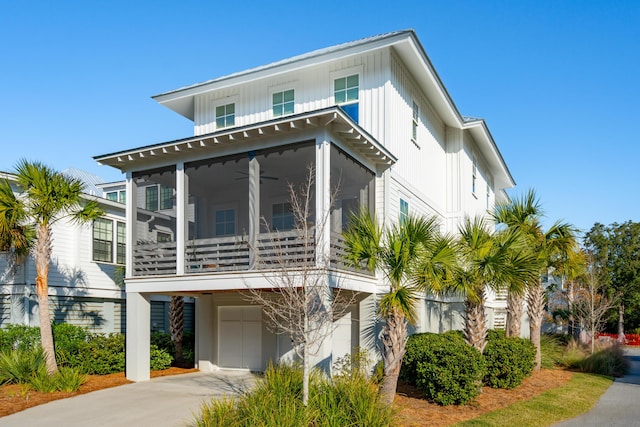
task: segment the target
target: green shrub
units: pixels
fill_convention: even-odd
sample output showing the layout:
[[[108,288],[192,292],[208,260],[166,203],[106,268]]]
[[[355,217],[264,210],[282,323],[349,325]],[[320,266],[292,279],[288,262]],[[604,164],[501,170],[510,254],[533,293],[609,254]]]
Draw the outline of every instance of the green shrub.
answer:
[[[587,357],[576,363],[577,367],[581,370],[585,372],[618,377],[624,376],[629,370],[629,360],[625,357],[621,346],[616,344],[600,349]]]
[[[263,379],[259,380],[254,389],[234,400],[214,400],[209,404],[203,406],[194,424],[199,427],[212,426],[295,426],[363,426],[382,427],[391,425],[392,413],[390,409],[382,407],[379,403],[376,388],[361,375],[340,375],[332,381],[317,372],[312,375],[310,381],[310,396],[308,408],[302,404],[302,371],[298,366],[280,365],[268,367]]]
[[[151,345],[150,352],[150,369],[153,371],[166,369],[170,367],[172,362],[173,358],[167,351],[163,349],[159,349],[156,345]]]
[[[41,365],[36,371],[32,372],[29,378],[28,383],[29,387],[39,392],[44,393],[49,393],[53,392],[57,390],[55,377],[48,374],[45,366]]]
[[[56,360],[60,366],[75,366],[77,363],[77,356],[83,343],[87,342],[89,334],[86,328],[66,323],[53,323],[52,328],[54,339]]]
[[[28,351],[40,347],[40,332],[38,327],[34,327],[23,325],[8,324],[3,328],[0,329],[0,351],[4,352],[14,350]]]
[[[150,341],[152,345],[156,345],[159,349],[167,351],[172,357],[176,361],[175,346],[169,333],[161,332],[152,332]],[[194,354],[195,338],[193,332],[189,331],[185,331],[183,334],[183,361],[192,365],[194,362]]]
[[[39,347],[35,349],[25,350],[20,349],[0,352],[0,384],[25,384],[29,383],[32,373],[37,372],[40,368],[46,366],[43,350]]]
[[[89,336],[88,341],[79,344],[78,353],[74,366],[80,369],[81,372],[88,374],[95,374],[102,375],[124,371],[125,365],[125,340],[123,334],[111,334],[107,335],[101,334],[93,334]]]
[[[68,367],[60,367],[58,372],[55,376],[55,382],[57,390],[68,392],[74,392],[78,390],[83,383],[87,380],[87,376],[83,374],[77,369],[72,368]]]
[[[511,389],[520,385],[525,378],[531,375],[534,367],[536,350],[530,340],[516,337],[506,338],[503,331],[491,331],[488,335],[488,341],[483,354],[486,364],[487,372],[484,379],[484,383],[489,386],[495,388],[500,388]]]
[[[481,382],[486,372],[485,363],[481,353],[474,348],[466,344],[459,333],[437,334],[412,334],[407,343],[407,350],[402,366],[401,377],[422,390],[426,397],[441,405],[462,404],[469,402],[479,394]]]
[[[557,367],[564,367],[566,366],[564,362],[563,357],[567,343],[567,335],[549,334],[542,334],[540,343],[541,345],[541,367],[547,369],[553,369]]]

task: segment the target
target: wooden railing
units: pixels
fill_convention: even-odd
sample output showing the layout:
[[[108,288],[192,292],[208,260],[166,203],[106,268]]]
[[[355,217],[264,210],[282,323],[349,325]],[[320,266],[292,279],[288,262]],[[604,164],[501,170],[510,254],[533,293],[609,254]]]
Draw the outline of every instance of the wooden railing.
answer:
[[[185,272],[189,274],[276,268],[287,267],[314,266],[316,257],[314,229],[306,236],[296,229],[291,231],[264,233],[259,234],[254,248],[249,244],[246,236],[233,236],[191,240],[186,243]],[[175,274],[177,262],[175,241],[165,243],[151,243],[137,244],[133,252],[134,264],[133,269],[136,276]],[[345,259],[346,249],[341,233],[332,232],[330,243],[330,267],[374,275],[366,270],[349,266]]]

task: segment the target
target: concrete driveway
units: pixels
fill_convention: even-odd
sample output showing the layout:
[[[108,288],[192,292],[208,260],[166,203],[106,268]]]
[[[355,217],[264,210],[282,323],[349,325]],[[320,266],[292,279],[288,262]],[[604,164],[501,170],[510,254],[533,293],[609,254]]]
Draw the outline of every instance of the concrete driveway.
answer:
[[[618,426],[622,427],[633,426],[640,426],[640,348],[625,347],[625,353],[631,364],[630,372],[625,377],[616,379],[613,383],[605,392],[592,410],[576,418],[557,424],[556,427],[600,427],[604,426],[611,427]]]
[[[255,375],[245,371],[226,371],[222,370],[211,373],[196,373],[156,378],[149,381],[129,384],[52,402],[25,410],[15,414],[0,418],[0,426],[58,427],[115,426],[138,426],[169,427],[184,426],[190,423],[204,401],[208,402],[210,398],[235,395],[252,386],[255,382]]]

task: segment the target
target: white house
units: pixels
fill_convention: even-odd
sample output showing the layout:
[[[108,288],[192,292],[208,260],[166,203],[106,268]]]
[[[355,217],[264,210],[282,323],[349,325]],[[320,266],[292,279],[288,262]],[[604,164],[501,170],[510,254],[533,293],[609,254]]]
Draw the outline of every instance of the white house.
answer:
[[[316,265],[326,272],[329,285],[357,293],[358,301],[341,320],[313,362],[327,364],[358,346],[373,349],[370,331],[375,328],[374,301],[386,289],[383,276],[348,270],[342,260],[340,234],[350,211],[366,206],[387,224],[411,213],[437,216],[443,231],[454,232],[464,216],[484,215],[514,182],[484,120],[461,116],[413,31],[408,30],[380,35],[320,50],[157,95],[153,99],[194,122],[194,136],[94,157],[99,162],[126,172],[127,237],[126,272],[127,323],[127,378],[136,381],[149,379],[149,316],[151,295],[180,295],[196,296],[196,362],[199,369],[233,368],[263,370],[268,360],[279,360],[291,349],[287,339],[269,332],[260,306],[251,306],[239,293],[248,287],[269,288],[268,270],[254,260],[270,257],[264,243],[274,237],[268,230],[278,229],[280,240],[292,226],[287,183],[298,183],[305,177],[307,164],[315,165],[315,225]],[[441,331],[461,327],[462,302],[423,296],[417,331]],[[504,302],[493,297],[487,305],[490,327],[504,315]],[[340,184],[336,202],[330,204],[330,192]],[[319,227],[321,218],[330,217],[330,227]],[[271,226],[261,228],[261,217]]]
[[[63,219],[55,223],[52,228],[53,244],[49,275],[49,305],[52,320],[86,326],[90,331],[104,333],[123,332],[125,328],[125,298],[122,280],[118,280],[118,269],[122,270],[125,258],[125,212],[123,204],[103,199],[102,192],[97,186],[102,180],[98,177],[76,169],[72,169],[62,172],[84,180],[86,187],[85,198],[99,201],[105,215],[91,224],[79,225]],[[35,289],[36,270],[33,255],[18,260],[7,254],[0,254],[0,327],[10,324],[19,324],[35,326],[39,324],[38,305]],[[8,173],[0,173],[0,179],[6,179],[14,188],[15,177]]]

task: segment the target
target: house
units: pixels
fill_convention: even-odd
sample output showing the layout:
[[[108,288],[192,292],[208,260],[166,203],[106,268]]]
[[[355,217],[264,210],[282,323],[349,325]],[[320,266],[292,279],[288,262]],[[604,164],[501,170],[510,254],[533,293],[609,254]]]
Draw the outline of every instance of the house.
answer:
[[[70,323],[87,327],[90,331],[104,333],[123,332],[125,327],[125,296],[118,270],[122,270],[125,257],[125,214],[124,205],[101,198],[103,193],[98,187],[102,181],[99,177],[76,169],[67,169],[64,173],[80,179],[85,183],[85,199],[99,201],[105,215],[91,224],[79,225],[63,218],[52,226],[53,246],[49,274],[49,309],[53,321]],[[36,275],[35,263],[32,254],[19,260],[6,253],[0,255],[0,328],[8,324],[39,325],[38,303],[35,291]],[[6,179],[19,195],[13,174],[0,173],[0,179]]]
[[[271,272],[255,259],[269,260],[266,242],[286,238],[286,231],[293,226],[286,185],[304,180],[308,164],[315,166],[315,262],[333,289],[345,289],[358,295],[357,301],[341,319],[337,319],[334,331],[312,363],[327,365],[356,346],[376,350],[369,331],[375,328],[375,301],[386,289],[383,275],[349,270],[341,259],[341,233],[350,212],[365,206],[388,225],[409,214],[436,215],[443,231],[454,232],[465,216],[483,215],[515,184],[485,122],[459,113],[413,30],[385,34],[327,48],[154,96],[154,100],[194,122],[194,136],[94,157],[99,163],[112,166],[126,173],[127,234],[126,277],[127,319],[127,378],[136,381],[149,379],[149,325],[150,297],[156,295],[188,295],[196,298],[196,366],[203,371],[224,368],[263,370],[267,362],[287,357],[291,348],[287,338],[270,332],[260,306],[250,305],[241,293],[248,288],[269,289]],[[442,331],[461,327],[463,303],[459,298],[437,299],[426,294],[420,302],[420,317],[415,331]],[[487,305],[490,326],[504,316],[505,301],[492,294]],[[337,198],[331,203],[331,190],[339,187]],[[329,227],[320,227],[322,218],[330,217]],[[270,227],[261,227],[262,218]]]

